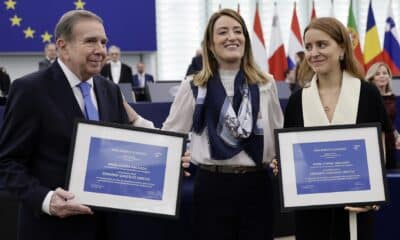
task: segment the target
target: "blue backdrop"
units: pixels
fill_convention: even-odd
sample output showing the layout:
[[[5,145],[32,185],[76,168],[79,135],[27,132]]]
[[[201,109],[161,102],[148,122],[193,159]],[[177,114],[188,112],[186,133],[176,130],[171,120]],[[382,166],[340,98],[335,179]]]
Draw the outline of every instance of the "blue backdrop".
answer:
[[[0,35],[1,39],[0,52],[42,52],[45,44],[50,40],[54,43],[54,29],[57,22],[61,15],[67,11],[79,8],[92,11],[99,15],[104,21],[107,35],[109,39],[109,44],[116,45],[120,47],[122,51],[156,51],[156,29],[155,0],[136,1],[120,0],[105,1],[83,0],[2,0],[0,6]]]

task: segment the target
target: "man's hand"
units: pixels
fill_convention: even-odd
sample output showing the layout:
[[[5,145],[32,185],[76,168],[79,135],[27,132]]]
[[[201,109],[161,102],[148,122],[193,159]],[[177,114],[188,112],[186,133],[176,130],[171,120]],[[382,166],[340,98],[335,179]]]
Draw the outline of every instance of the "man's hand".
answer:
[[[74,194],[65,190],[61,188],[57,188],[54,192],[51,198],[50,203],[50,214],[53,216],[57,216],[61,218],[65,218],[73,215],[88,214],[93,214],[92,210],[88,207],[84,205],[75,203],[72,199],[74,198]]]

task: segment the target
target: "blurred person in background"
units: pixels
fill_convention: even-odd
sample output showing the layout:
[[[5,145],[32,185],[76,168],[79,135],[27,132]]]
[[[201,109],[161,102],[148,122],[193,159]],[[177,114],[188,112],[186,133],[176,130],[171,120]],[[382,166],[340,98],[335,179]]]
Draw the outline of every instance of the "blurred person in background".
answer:
[[[55,61],[57,57],[57,53],[56,44],[52,43],[48,43],[45,47],[44,54],[45,52],[45,58],[38,63],[39,69],[40,70],[42,70],[48,67]]]
[[[101,75],[111,80],[116,84],[121,83],[128,83],[132,84],[132,71],[131,67],[126,64],[121,62],[120,58],[121,56],[121,52],[119,47],[113,45],[109,47],[108,52],[108,56],[109,60],[103,67],[101,71]],[[107,57],[106,60],[104,61],[107,61]]]
[[[139,62],[136,66],[137,73],[133,76],[133,87],[137,101],[149,101],[148,96],[146,96],[146,94],[145,89],[148,82],[154,83],[154,79],[152,75],[145,72],[145,66],[143,62]]]
[[[385,136],[386,169],[395,169],[397,166],[396,149],[400,149],[400,137],[398,132],[396,128],[395,122],[397,113],[396,101],[396,97],[392,91],[392,74],[389,67],[386,63],[382,62],[377,62],[370,67],[367,72],[365,79],[370,82],[374,84],[378,89],[381,95],[392,126],[393,131],[389,132]]]
[[[191,62],[190,65],[189,65],[185,76],[193,75],[199,72],[202,68],[202,49],[200,48],[198,49],[197,49],[194,57],[193,57]]]

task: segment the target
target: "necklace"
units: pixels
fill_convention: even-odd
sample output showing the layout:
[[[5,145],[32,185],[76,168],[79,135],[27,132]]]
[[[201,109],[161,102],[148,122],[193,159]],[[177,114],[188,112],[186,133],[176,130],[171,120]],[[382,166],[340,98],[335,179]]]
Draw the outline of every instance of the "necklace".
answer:
[[[322,93],[321,95],[321,91],[319,94],[321,99],[321,104],[322,102],[324,112],[328,113],[335,108],[336,104],[337,104],[337,100],[340,93],[340,88],[331,93],[330,95],[326,93]],[[334,102],[331,101],[334,100]]]

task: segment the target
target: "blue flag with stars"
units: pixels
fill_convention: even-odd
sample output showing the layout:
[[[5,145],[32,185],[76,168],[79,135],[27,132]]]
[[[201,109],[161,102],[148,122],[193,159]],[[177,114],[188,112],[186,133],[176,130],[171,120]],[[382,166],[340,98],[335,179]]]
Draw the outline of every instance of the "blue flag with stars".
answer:
[[[46,43],[55,42],[54,35],[54,29],[59,19],[65,12],[75,9],[83,9],[91,11],[98,15],[103,19],[106,33],[110,44],[119,46],[122,51],[130,51],[134,52],[149,51],[156,51],[156,29],[155,0],[136,1],[120,0],[105,1],[85,0],[2,0],[0,4],[0,34],[1,38],[0,51],[4,53],[11,52],[42,52]]]

